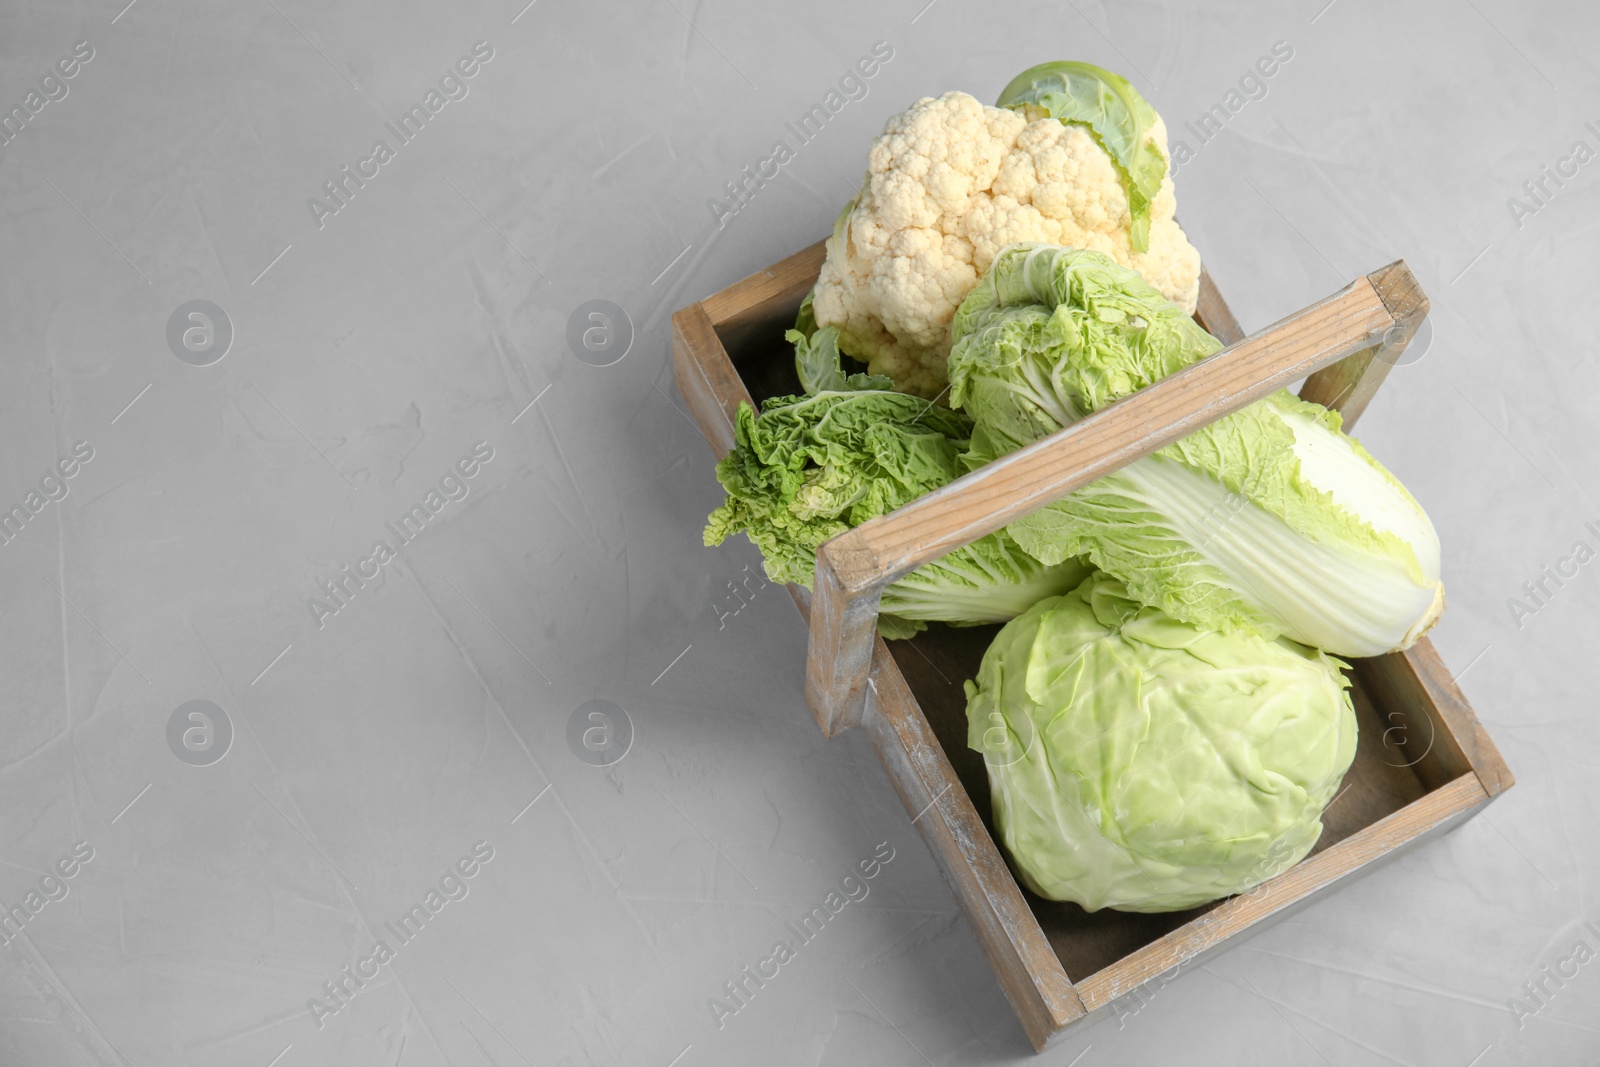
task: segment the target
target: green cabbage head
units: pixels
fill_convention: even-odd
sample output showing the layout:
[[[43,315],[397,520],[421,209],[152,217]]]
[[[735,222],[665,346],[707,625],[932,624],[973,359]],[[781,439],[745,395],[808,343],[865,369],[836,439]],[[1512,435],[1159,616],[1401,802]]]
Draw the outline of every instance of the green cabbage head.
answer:
[[[1185,909],[1248,889],[1295,864],[1310,851],[1322,831],[1320,816],[1354,757],[1357,729],[1340,660],[1286,639],[1200,629],[1135,602],[1117,579],[1097,571],[1071,593],[1042,601],[1003,627],[983,659],[976,683],[967,682],[969,746],[985,754],[997,830],[1024,882],[1039,895],[1095,909],[1158,912]]]

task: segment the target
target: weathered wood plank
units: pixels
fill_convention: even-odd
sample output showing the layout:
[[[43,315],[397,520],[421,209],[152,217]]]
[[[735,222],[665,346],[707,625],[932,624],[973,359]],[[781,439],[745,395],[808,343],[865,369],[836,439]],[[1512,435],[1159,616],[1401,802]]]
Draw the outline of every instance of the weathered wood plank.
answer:
[[[726,347],[736,351],[763,337],[781,342],[784,330],[793,324],[795,314],[805,294],[812,288],[825,256],[824,244],[820,242],[705,299],[701,304]]]
[[[1196,312],[1194,317],[1200,325],[1225,345],[1234,344],[1245,339],[1246,335],[1226,302],[1207,268],[1202,266]]]
[[[1035,1049],[1042,1051],[1051,1037],[1084,1014],[1084,1006],[994,842],[985,828],[882,640],[876,640],[866,730],[905,807],[922,834],[952,890],[975,929],[986,956]]]
[[[806,699],[827,738],[860,724],[876,635],[879,596],[875,588],[862,595],[850,596],[840,585],[836,571],[818,566],[815,574],[809,623],[811,636],[843,651],[844,655],[827,661],[808,659],[806,675]]]
[[[701,304],[693,304],[674,313],[672,317],[673,337],[674,380],[692,415],[719,459],[733,450],[735,416],[740,403],[750,403],[751,399],[730,360]]]

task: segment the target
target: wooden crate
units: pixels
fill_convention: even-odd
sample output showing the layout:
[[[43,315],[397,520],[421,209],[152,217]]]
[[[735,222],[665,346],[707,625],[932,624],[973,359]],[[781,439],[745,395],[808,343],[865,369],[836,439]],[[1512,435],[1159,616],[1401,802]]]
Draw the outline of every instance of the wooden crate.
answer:
[[[812,624],[806,696],[826,736],[861,725],[979,937],[986,956],[1035,1048],[1041,1051],[1068,1028],[1113,1013],[1141,984],[1170,975],[1304,905],[1316,896],[1462,821],[1514,783],[1507,767],[1427,638],[1407,652],[1354,661],[1352,695],[1360,732],[1357,756],[1323,819],[1325,830],[1310,856],[1247,893],[1187,911],[1153,915],[1083,909],[1042,899],[1019,885],[995,843],[984,759],[968,747],[963,680],[973,677],[998,626],[958,629],[934,624],[910,641],[886,643],[874,635],[878,590],[897,577],[1308,373],[1300,395],[1338,409],[1352,424],[1426,313],[1427,300],[1403,263],[1392,264],[1247,340],[1208,274],[1203,275],[1196,319],[1229,347],[1093,416],[827,543],[819,553],[815,599],[797,585],[789,591]],[[732,449],[738,404],[801,391],[784,336],[825,257],[820,243],[673,315],[676,385],[719,459]]]

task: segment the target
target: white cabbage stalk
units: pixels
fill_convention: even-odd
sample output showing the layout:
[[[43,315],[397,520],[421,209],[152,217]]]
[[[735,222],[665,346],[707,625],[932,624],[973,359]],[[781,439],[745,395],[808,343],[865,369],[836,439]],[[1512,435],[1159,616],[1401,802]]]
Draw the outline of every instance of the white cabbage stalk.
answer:
[[[1158,456],[1147,457],[1090,488],[1098,492],[1123,492],[1164,508],[1172,534],[1194,545],[1197,569],[1205,568],[1211,581],[1226,584],[1256,613],[1273,621],[1266,629],[1343,656],[1366,657],[1409,646],[1435,621],[1443,605],[1439,542],[1430,520],[1399,483],[1355,452],[1353,440],[1297,410],[1283,414],[1295,436],[1292,452],[1307,490],[1326,494],[1350,518],[1400,539],[1408,551],[1372,553],[1355,550],[1337,540],[1318,541],[1312,531],[1286,531],[1283,518],[1224,488],[1218,481],[1193,467]],[[1022,539],[1047,558],[1053,551],[1034,540]]]

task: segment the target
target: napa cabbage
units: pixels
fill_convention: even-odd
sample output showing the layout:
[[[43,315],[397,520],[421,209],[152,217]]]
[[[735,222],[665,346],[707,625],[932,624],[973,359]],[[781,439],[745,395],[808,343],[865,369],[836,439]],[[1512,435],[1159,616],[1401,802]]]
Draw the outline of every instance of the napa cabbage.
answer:
[[[869,519],[879,517],[966,473],[960,456],[968,446],[971,424],[965,416],[916,396],[890,390],[884,378],[842,371],[835,328],[790,331],[798,375],[809,393],[767,399],[759,416],[747,403],[740,406],[735,419],[735,448],[717,465],[717,477],[727,493],[725,502],[710,514],[703,540],[716,546],[733,534],[743,532],[762,552],[765,571],[772,580],[812,587],[817,548],[825,541]],[[933,621],[970,625],[1007,621],[1043,598],[1074,588],[1088,571],[1080,561],[1064,556],[1046,564],[1021,549],[1003,530],[931,562],[885,588],[880,604],[879,628],[885,637],[906,637]]]
[[[1425,511],[1394,477],[1341,428],[1340,415],[1280,390],[1006,527],[1019,546],[1046,564],[1080,556],[1120,579],[1137,599],[1181,620],[1214,629],[1286,636],[1338,655],[1361,657],[1407,648],[1434,623],[1443,605],[1438,537]],[[1004,250],[955,315],[950,363],[951,402],[975,419],[967,465],[978,466],[1034,441],[1218,351],[1222,345],[1133,271],[1094,251],[1025,243]]]

